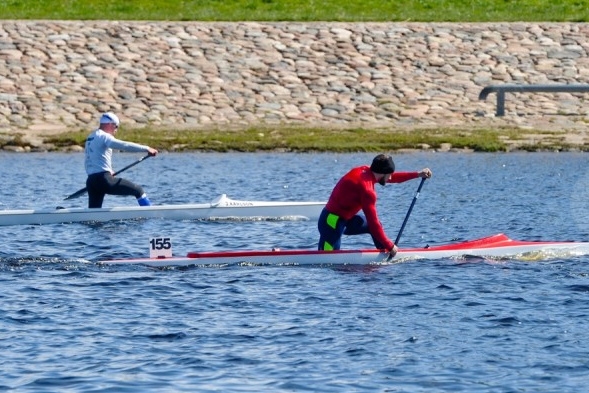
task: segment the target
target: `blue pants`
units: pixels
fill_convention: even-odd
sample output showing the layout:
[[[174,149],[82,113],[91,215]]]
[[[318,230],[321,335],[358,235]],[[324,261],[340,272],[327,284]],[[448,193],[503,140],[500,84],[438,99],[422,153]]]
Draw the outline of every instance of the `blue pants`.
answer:
[[[335,250],[339,250],[341,246],[341,238],[343,234],[348,235],[354,235],[370,233],[368,227],[367,222],[365,217],[361,215],[356,215],[349,220],[345,220],[338,216],[328,211],[324,208],[320,215],[318,223],[318,228],[320,236],[318,247],[318,250],[323,250],[328,251]],[[382,249],[386,248],[372,237],[374,245],[378,249]]]

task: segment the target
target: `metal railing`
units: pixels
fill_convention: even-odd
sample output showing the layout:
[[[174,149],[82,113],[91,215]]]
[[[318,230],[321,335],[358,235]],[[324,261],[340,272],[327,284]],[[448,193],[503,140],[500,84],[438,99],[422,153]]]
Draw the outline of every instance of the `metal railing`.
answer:
[[[505,112],[505,93],[510,92],[524,93],[525,92],[536,92],[557,93],[561,92],[574,93],[584,93],[589,92],[589,84],[547,84],[525,85],[510,85],[493,85],[483,88],[479,95],[479,100],[485,100],[490,93],[497,93],[497,97],[496,116],[504,116]]]

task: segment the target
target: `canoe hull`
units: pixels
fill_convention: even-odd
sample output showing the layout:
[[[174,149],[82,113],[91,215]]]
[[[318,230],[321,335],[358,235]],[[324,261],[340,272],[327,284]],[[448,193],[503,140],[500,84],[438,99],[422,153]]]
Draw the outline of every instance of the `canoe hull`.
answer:
[[[229,199],[224,194],[209,203],[176,205],[116,207],[94,209],[82,208],[27,210],[8,210],[0,211],[0,226],[17,225],[33,225],[78,222],[101,222],[118,220],[149,219],[190,220],[205,219],[249,218],[300,219],[317,220],[326,202],[282,202],[242,201]]]
[[[519,257],[536,253],[542,253],[547,258],[554,256],[573,256],[589,254],[589,243],[581,242],[559,242],[521,241],[513,240],[502,234],[498,234],[489,237],[463,242],[431,247],[401,249],[391,261],[388,254],[379,250],[340,250],[331,252],[312,250],[285,250],[208,252],[189,252],[186,257],[156,258],[143,258],[101,261],[107,264],[140,264],[158,267],[173,266],[199,266],[249,264],[274,265],[363,265],[392,263],[410,259],[437,259],[467,256],[494,257]]]

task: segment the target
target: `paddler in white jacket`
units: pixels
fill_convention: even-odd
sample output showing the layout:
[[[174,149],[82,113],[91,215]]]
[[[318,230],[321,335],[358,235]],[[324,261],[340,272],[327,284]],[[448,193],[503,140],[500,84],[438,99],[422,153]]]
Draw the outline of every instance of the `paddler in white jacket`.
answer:
[[[115,176],[112,167],[112,149],[116,149],[131,152],[146,152],[151,156],[156,156],[158,151],[148,146],[120,140],[115,137],[120,124],[119,118],[113,112],[108,112],[101,115],[98,129],[94,130],[87,138],[85,144],[85,168],[88,176],[86,183],[89,199],[88,208],[101,208],[106,194],[115,195],[131,195],[136,196],[139,206],[147,206],[152,205],[142,187],[128,180]]]

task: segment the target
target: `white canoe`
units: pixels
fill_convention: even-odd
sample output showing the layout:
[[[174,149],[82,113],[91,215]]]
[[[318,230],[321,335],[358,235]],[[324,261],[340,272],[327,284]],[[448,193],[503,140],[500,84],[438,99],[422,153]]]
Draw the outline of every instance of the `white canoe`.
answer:
[[[249,201],[233,200],[222,194],[209,203],[172,205],[148,206],[144,207],[138,206],[102,208],[91,209],[85,208],[45,209],[33,210],[6,210],[0,211],[0,226],[16,225],[47,224],[78,222],[100,222],[116,220],[143,219],[155,218],[177,220],[244,218],[264,218],[289,220],[300,219],[317,220],[326,202],[290,202],[268,201]]]
[[[502,233],[484,238],[462,242],[430,247],[401,249],[391,261],[387,253],[377,250],[343,250],[335,251],[295,250],[236,251],[214,252],[189,252],[186,257],[144,258],[109,260],[99,261],[106,264],[140,264],[157,267],[176,266],[218,266],[242,264],[281,265],[362,265],[391,263],[411,259],[432,259],[453,258],[467,256],[473,256],[494,258],[537,259],[545,259],[557,257],[563,258],[589,254],[589,242],[567,242],[523,241],[513,240]]]

